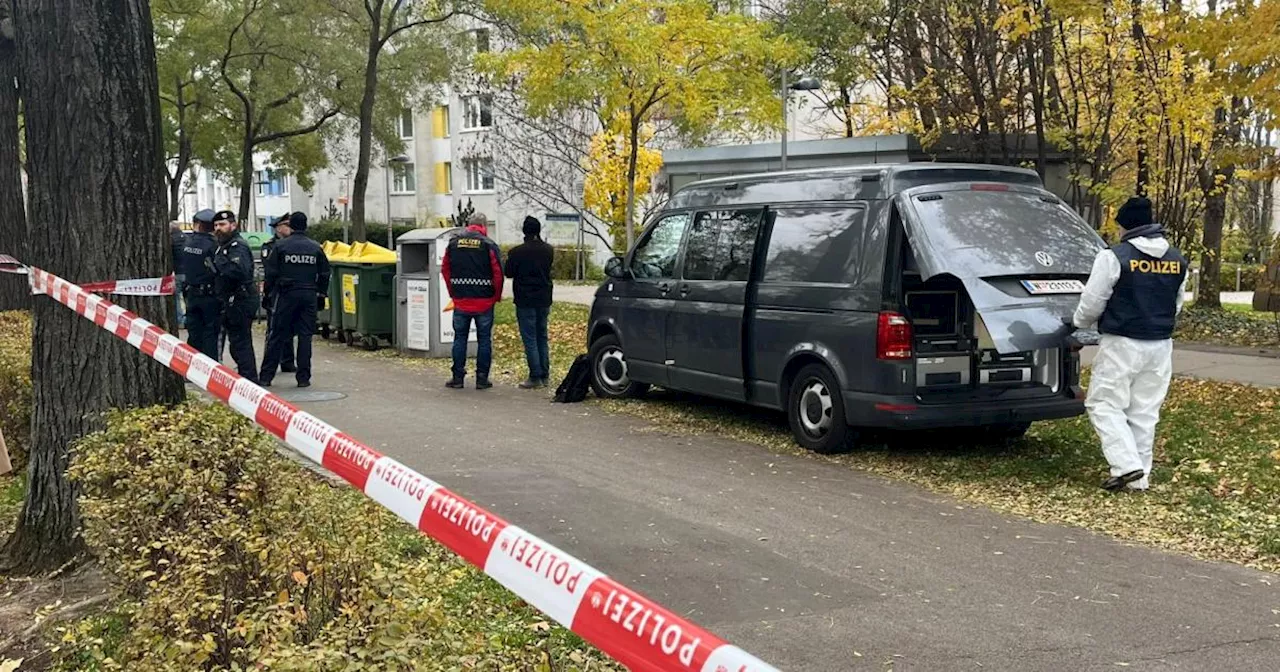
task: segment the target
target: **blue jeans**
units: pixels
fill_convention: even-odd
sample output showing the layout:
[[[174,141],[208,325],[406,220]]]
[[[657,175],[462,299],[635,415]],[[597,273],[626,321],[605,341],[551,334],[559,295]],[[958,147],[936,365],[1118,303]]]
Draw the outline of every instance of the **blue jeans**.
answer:
[[[492,331],[494,323],[494,312],[492,308],[484,313],[476,314],[468,314],[455,310],[453,317],[453,328],[455,332],[452,353],[452,374],[455,379],[460,380],[465,377],[467,352],[471,326],[474,320],[478,342],[476,364],[477,380],[488,380],[492,359]]]
[[[533,380],[549,380],[550,372],[548,329],[549,307],[517,308],[516,313],[521,337],[524,346],[529,372],[529,378]]]

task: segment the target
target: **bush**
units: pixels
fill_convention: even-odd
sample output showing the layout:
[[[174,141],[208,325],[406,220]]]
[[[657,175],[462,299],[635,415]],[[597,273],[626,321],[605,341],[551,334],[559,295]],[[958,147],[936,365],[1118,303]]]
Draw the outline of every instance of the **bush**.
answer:
[[[307,235],[318,242],[343,242],[343,222],[339,220],[323,220],[309,224]],[[366,222],[367,239],[381,246],[386,247],[386,223]],[[392,228],[393,238],[397,239],[405,233],[420,227],[409,224],[394,224]]]
[[[1247,292],[1256,291],[1265,269],[1263,265],[1232,263],[1222,263],[1220,271],[1220,291],[1227,292],[1237,291],[1236,286],[1236,270],[1241,268],[1241,284],[1238,291]]]
[[[1268,319],[1269,315],[1264,313],[1253,314],[1230,311],[1199,308],[1189,304],[1179,316],[1174,338],[1180,340],[1238,346],[1255,347],[1280,346],[1280,324]]]
[[[552,269],[552,279],[565,281],[576,280],[577,247],[570,245],[555,246],[555,253]],[[592,261],[590,248],[583,248],[587,263],[585,280],[597,282],[604,280],[603,270]],[[504,260],[516,245],[503,245],[501,247]]]
[[[31,360],[32,321],[29,313],[21,311],[0,312],[0,431],[3,435],[15,473],[21,473],[25,466],[29,448],[32,405]]]
[[[600,658],[562,628],[545,629],[545,620],[508,592],[352,489],[330,485],[276,452],[274,440],[225,407],[192,402],[171,409],[155,408],[112,413],[105,431],[86,437],[73,452],[72,478],[81,484],[85,538],[124,599],[107,614],[91,618],[65,632],[62,669],[228,670],[268,668],[280,670],[377,669],[381,670],[534,669],[548,648],[555,659]]]

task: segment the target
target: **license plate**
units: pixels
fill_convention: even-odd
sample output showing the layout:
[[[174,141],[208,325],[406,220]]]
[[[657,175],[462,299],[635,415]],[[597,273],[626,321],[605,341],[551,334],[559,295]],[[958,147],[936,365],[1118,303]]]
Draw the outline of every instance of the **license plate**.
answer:
[[[1078,280],[1022,280],[1021,284],[1031,295],[1066,294],[1081,294],[1084,289],[1084,283]]]

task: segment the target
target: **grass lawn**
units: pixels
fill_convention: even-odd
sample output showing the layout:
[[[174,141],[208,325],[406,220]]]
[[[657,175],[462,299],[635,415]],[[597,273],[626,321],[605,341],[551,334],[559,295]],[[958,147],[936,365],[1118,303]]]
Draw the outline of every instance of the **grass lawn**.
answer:
[[[781,453],[799,454],[910,482],[969,501],[1043,521],[1081,526],[1119,538],[1280,571],[1280,391],[1213,382],[1175,379],[1160,426],[1153,488],[1143,495],[1110,495],[1097,488],[1107,472],[1098,441],[1086,418],[1036,424],[1025,439],[1004,447],[958,445],[946,435],[902,435],[885,437],[850,454],[826,458],[805,453],[793,443],[783,417],[742,406],[660,391],[641,401],[599,402],[611,410],[646,417],[671,432],[725,436],[757,444]],[[553,385],[559,382],[575,355],[585,351],[584,335],[587,307],[557,304],[551,322]],[[511,304],[500,306],[495,331],[495,376],[512,383],[524,378],[525,364]]]

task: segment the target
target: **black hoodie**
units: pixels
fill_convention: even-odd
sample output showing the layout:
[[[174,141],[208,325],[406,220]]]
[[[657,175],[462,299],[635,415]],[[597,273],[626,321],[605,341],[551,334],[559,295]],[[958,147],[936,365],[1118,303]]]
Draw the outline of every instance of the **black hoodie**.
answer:
[[[547,308],[551,306],[553,293],[552,270],[554,248],[537,237],[526,237],[526,241],[510,251],[505,265],[504,274],[513,280],[515,303],[518,308]]]

